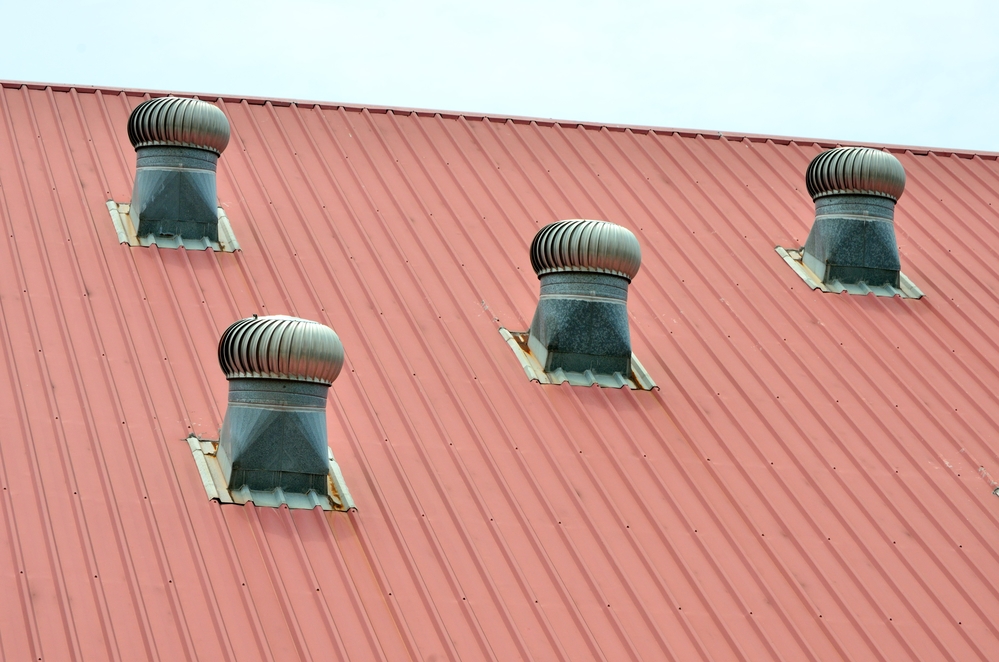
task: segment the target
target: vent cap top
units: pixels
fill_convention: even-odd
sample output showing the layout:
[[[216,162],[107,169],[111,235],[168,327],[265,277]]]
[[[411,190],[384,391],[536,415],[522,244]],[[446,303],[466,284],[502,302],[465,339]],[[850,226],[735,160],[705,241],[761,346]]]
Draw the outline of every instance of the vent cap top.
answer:
[[[903,193],[906,179],[904,168],[895,156],[887,152],[865,147],[839,147],[822,152],[811,161],[806,172],[806,183],[807,189],[813,200],[826,195],[845,194],[863,194],[884,197],[897,201]]]
[[[227,379],[278,379],[319,383],[330,385],[340,373],[344,360],[343,347],[336,333],[329,327],[314,321],[281,315],[257,316],[236,321],[226,329],[219,341],[218,354],[220,366]]]
[[[136,148],[150,146],[177,146],[201,149],[220,154],[226,147],[230,138],[230,128],[228,120],[222,110],[210,103],[197,99],[174,97],[160,97],[145,101],[134,108],[128,120],[128,134],[131,144]]]
[[[639,271],[641,264],[641,251],[639,243],[634,234],[622,226],[599,220],[572,219],[558,221],[544,226],[533,239],[530,252],[533,269],[539,277],[546,274],[562,272],[583,272],[604,273],[619,276],[631,281]]]

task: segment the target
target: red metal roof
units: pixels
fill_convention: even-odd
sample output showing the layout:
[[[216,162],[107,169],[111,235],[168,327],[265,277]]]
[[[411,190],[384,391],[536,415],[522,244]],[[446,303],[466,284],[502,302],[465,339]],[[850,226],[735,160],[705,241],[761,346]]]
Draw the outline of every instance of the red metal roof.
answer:
[[[691,660],[988,659],[999,644],[999,506],[991,476],[999,476],[999,166],[995,155],[895,148],[909,178],[896,215],[903,270],[927,296],[917,301],[811,292],[773,248],[801,246],[814,214],[802,175],[819,142],[313,104],[216,99],[231,121],[232,139],[219,164],[218,195],[243,250],[234,254],[120,246],[105,203],[129,201],[135,164],[125,122],[141,93],[4,83],[0,95],[0,591],[0,656],[9,659]],[[329,439],[359,509],[347,514],[227,505],[208,501],[185,437],[218,435],[227,389],[214,352],[226,325],[252,313],[287,313],[326,322],[343,339],[348,363],[330,392]],[[539,292],[527,248],[540,225],[562,218],[601,218],[627,226],[641,241],[644,261],[629,298],[634,351],[662,390],[649,392],[530,383],[497,328],[527,329]]]

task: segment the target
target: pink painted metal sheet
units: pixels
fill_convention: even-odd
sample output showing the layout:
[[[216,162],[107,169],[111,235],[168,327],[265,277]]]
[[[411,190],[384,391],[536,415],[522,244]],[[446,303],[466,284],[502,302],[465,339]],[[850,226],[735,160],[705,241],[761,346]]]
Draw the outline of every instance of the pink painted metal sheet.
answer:
[[[985,660],[999,643],[999,458],[999,165],[994,154],[893,148],[909,177],[895,216],[903,270],[927,296],[918,300],[813,292],[773,249],[802,246],[814,213],[802,176],[809,161],[827,142],[303,103],[209,97],[229,116],[233,136],[219,163],[218,196],[242,250],[228,253],[120,245],[107,202],[128,203],[135,163],[125,123],[141,92],[4,83],[0,91],[0,558],[0,656],[6,659],[677,660]],[[347,364],[331,391],[328,438],[359,510],[340,514],[209,502],[185,438],[215,438],[225,410],[226,384],[215,355],[219,334],[233,320],[253,314],[292,314],[332,325],[345,345]],[[539,294],[527,247],[540,226],[562,218],[601,218],[629,227],[642,244],[643,264],[628,297],[634,352],[660,388],[649,391],[532,384],[498,329],[526,330]]]

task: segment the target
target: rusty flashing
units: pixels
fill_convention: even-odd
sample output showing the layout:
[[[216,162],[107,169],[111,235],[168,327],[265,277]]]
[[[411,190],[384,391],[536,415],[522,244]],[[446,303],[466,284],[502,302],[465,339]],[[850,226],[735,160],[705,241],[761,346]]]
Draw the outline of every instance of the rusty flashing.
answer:
[[[183,247],[188,250],[204,250],[210,247],[217,252],[234,252],[241,249],[225,212],[220,206],[217,210],[218,218],[218,241],[212,241],[207,238],[190,239],[177,236],[152,235],[138,236],[135,225],[129,213],[130,207],[128,203],[119,203],[109,200],[107,206],[120,244],[127,244],[134,247],[148,247],[154,245],[160,248],[178,248]]]
[[[224,504],[244,505],[250,501],[259,507],[277,507],[284,505],[291,509],[312,509],[318,506],[327,511],[340,511],[345,512],[356,508],[339,467],[333,456],[332,450],[328,448],[329,474],[327,486],[329,497],[311,491],[307,494],[296,494],[277,488],[272,491],[251,490],[246,486],[234,491],[228,489],[221,466],[217,457],[219,440],[202,439],[191,434],[186,440],[191,450],[208,498]]]
[[[925,294],[903,273],[899,272],[899,288],[888,285],[870,287],[864,283],[852,284],[844,284],[837,280],[827,283],[823,282],[816,274],[803,263],[801,249],[785,249],[776,245],[775,250],[805,283],[812,289],[817,289],[829,293],[839,293],[846,292],[852,295],[866,295],[872,293],[880,297],[892,297],[896,296],[909,299],[921,299]]]
[[[510,331],[500,326],[499,332],[514,352],[529,380],[544,384],[560,384],[567,383],[574,386],[591,386],[596,385],[606,388],[618,388],[627,387],[633,390],[651,390],[659,388],[635,355],[631,355],[631,373],[626,376],[618,372],[611,374],[603,374],[587,371],[583,373],[567,372],[561,369],[547,373],[528,345],[529,331]]]

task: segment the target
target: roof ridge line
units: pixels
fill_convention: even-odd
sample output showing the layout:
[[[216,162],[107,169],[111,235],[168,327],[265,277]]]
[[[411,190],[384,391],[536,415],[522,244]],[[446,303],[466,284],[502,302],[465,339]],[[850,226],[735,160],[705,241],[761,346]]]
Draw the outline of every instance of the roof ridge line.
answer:
[[[433,116],[502,120],[545,125],[582,126],[586,128],[641,131],[680,135],[686,137],[702,136],[717,139],[740,140],[747,139],[754,142],[764,142],[771,140],[779,144],[815,144],[825,148],[844,146],[872,147],[898,153],[911,152],[915,155],[927,155],[931,153],[940,156],[978,157],[999,161],[999,152],[984,150],[920,146],[817,138],[671,127],[525,116],[496,113],[448,110],[386,105],[253,96],[248,95],[169,91],[138,88],[6,80],[0,78],[0,88],[52,89],[56,91],[77,91],[160,96],[172,95],[205,99],[221,99],[227,102],[247,102],[254,105],[272,104],[282,106],[318,106],[330,108],[364,109],[377,112],[399,112]]]

